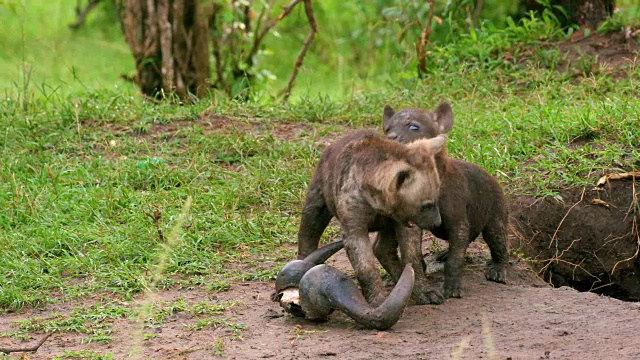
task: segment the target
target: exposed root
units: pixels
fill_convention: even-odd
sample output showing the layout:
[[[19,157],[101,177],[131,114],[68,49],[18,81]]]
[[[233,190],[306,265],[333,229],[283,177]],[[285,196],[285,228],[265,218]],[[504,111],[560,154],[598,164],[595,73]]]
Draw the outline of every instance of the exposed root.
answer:
[[[569,209],[559,223],[555,231],[549,244],[549,248],[552,244],[555,240],[556,244],[556,254],[557,256],[558,249],[558,245],[557,234],[564,221],[575,207],[583,201],[586,188],[583,188],[582,194],[581,195],[580,200],[573,205]]]
[[[32,346],[28,347],[16,348],[4,348],[0,347],[0,353],[4,353],[7,354],[15,352],[36,352],[42,345],[52,334],[53,333],[48,333],[36,344]]]
[[[633,174],[629,177],[631,177],[633,182],[632,189],[632,202],[629,210],[627,213],[627,217],[630,213],[633,216],[631,233],[636,239],[636,249],[635,253],[631,256],[625,259],[619,261],[615,263],[612,269],[611,274],[615,272],[617,266],[620,264],[637,259],[640,252],[640,233],[638,225],[638,214],[640,206],[639,201],[639,195],[636,190],[635,181],[636,176],[640,177],[640,172],[634,172],[632,173],[624,173],[627,174]]]

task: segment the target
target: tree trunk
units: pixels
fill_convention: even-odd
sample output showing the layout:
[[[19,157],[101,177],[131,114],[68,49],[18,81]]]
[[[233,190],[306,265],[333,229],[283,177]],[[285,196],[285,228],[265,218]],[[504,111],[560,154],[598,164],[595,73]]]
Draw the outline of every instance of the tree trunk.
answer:
[[[205,94],[209,86],[209,60],[208,17],[207,10],[199,0],[118,0],[118,11],[124,34],[135,59],[137,74],[136,82],[144,95],[156,98],[162,98],[175,93],[181,100],[189,100],[193,96],[200,97]]]
[[[552,9],[561,21],[564,26],[575,24],[588,26],[595,29],[603,21],[609,16],[612,15],[615,8],[615,0],[550,0],[551,5],[558,5],[563,7],[566,12],[566,17],[556,9]],[[525,11],[531,10],[540,11],[544,8],[535,0],[523,0]]]

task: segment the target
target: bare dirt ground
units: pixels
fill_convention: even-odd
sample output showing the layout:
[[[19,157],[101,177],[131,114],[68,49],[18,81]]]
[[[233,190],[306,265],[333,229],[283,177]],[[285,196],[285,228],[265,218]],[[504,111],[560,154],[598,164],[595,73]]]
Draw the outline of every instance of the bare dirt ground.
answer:
[[[223,314],[229,322],[245,324],[240,335],[222,327],[207,327],[198,331],[188,328],[197,320],[181,311],[168,317],[163,325],[153,330],[155,338],[143,341],[134,320],[122,319],[115,322],[113,339],[110,343],[86,342],[86,335],[67,332],[53,334],[36,352],[25,355],[26,359],[50,359],[67,351],[93,351],[97,354],[112,354],[115,359],[128,359],[132,349],[138,349],[139,359],[199,359],[216,358],[239,359],[321,359],[325,358],[348,359],[436,359],[449,358],[472,359],[640,359],[640,343],[638,337],[640,326],[640,303],[626,302],[592,293],[582,293],[567,287],[553,288],[541,281],[524,263],[512,262],[507,285],[485,281],[483,274],[487,253],[485,243],[475,242],[470,249],[463,280],[463,299],[448,299],[444,305],[410,305],[399,322],[389,331],[365,330],[343,314],[334,313],[328,322],[319,324],[285,315],[279,305],[269,299],[274,290],[274,282],[235,282],[227,292],[216,293],[199,290],[170,290],[157,293],[156,298],[168,301],[180,298],[189,303],[235,300],[240,303]],[[16,320],[70,311],[69,304],[53,304],[44,311],[30,311],[0,316],[0,332],[12,330]],[[351,272],[343,250],[327,262],[345,271]],[[31,345],[41,338],[43,334],[32,334],[32,340],[23,343],[7,338],[0,339],[0,346]],[[440,281],[440,272],[435,272],[434,281]],[[22,355],[15,353],[14,359]]]

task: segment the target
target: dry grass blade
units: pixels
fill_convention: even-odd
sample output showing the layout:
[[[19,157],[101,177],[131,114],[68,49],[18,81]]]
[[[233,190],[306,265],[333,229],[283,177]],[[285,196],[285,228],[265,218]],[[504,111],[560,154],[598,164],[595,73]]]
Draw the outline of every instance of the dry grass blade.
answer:
[[[597,199],[595,198],[591,200],[591,204],[594,205],[598,205],[603,206],[607,208],[610,208],[611,206],[610,204],[600,199]]]

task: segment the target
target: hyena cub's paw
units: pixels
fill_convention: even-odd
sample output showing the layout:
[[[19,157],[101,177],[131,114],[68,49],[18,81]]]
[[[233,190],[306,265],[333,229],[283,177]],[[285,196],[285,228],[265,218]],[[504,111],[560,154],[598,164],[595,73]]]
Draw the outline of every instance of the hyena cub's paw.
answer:
[[[431,288],[419,291],[415,288],[412,296],[416,304],[420,305],[433,304],[438,305],[444,303],[445,298],[440,290]]]
[[[445,284],[444,289],[444,296],[447,298],[461,298],[462,296],[460,285],[451,285]]]
[[[507,264],[499,264],[491,263],[488,268],[486,272],[486,279],[492,281],[500,283],[506,283],[507,273]]]

